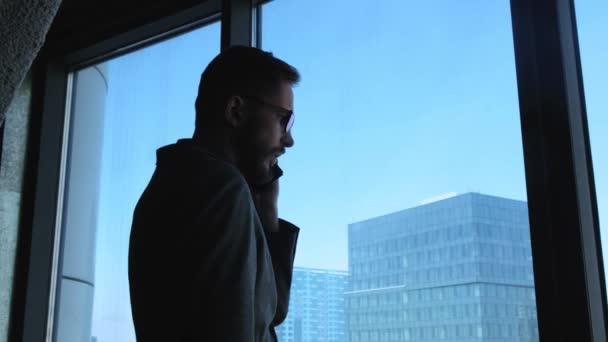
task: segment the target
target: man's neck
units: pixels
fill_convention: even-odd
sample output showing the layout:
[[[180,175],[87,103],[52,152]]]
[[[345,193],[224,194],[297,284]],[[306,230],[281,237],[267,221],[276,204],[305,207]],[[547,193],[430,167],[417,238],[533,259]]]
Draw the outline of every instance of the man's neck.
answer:
[[[224,139],[214,137],[210,135],[206,135],[200,136],[195,134],[193,137],[193,142],[198,146],[204,149],[211,154],[217,158],[228,162],[235,165],[237,164],[236,156],[230,144]]]

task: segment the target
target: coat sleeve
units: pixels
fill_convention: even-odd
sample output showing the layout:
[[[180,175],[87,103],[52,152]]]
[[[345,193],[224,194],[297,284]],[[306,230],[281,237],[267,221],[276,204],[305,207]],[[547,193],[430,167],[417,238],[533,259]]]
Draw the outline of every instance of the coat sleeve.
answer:
[[[266,236],[272,260],[277,290],[278,301],[276,314],[273,321],[273,326],[276,326],[283,322],[287,315],[288,309],[293,269],[293,264],[295,256],[298,234],[299,236],[299,228],[287,221],[281,219],[279,225],[279,232],[267,232]]]
[[[211,201],[194,226],[200,228],[200,235],[194,235],[190,247],[197,251],[195,255],[200,266],[195,270],[195,278],[190,290],[192,294],[191,313],[187,316],[190,321],[186,326],[186,333],[182,341],[228,341],[243,342],[254,341],[255,335],[254,299],[257,267],[255,225],[257,215],[247,186],[242,182],[234,182],[221,189]]]

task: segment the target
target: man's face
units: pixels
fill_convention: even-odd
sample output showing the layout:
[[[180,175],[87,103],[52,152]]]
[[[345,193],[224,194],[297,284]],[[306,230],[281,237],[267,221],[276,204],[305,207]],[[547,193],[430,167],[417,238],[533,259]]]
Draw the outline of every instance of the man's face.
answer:
[[[290,131],[286,131],[286,126],[293,109],[293,93],[291,85],[286,82],[282,82],[275,92],[264,96],[245,98],[249,112],[249,116],[239,135],[240,145],[240,168],[250,184],[262,184],[271,180],[273,174],[271,170],[278,162],[279,156],[283,154],[287,148],[293,146],[294,141]]]

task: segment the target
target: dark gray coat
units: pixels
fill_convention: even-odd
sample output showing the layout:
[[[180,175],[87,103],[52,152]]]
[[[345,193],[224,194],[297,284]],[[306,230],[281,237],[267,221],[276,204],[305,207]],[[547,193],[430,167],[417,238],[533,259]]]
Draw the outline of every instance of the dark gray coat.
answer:
[[[129,248],[129,278],[133,320],[138,341],[276,341],[274,327],[283,321],[287,313],[295,248],[299,229],[285,221],[281,221],[279,233],[266,233],[258,217],[248,185],[242,175],[233,165],[215,158],[195,145],[188,138],[157,150],[157,167],[135,210]]]

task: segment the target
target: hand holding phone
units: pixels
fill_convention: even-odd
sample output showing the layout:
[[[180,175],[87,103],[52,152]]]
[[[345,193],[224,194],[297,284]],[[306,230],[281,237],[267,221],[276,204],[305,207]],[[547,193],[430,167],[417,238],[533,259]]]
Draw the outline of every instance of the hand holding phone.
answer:
[[[275,232],[279,230],[278,208],[277,204],[279,187],[279,183],[278,179],[283,175],[282,169],[276,164],[271,171],[273,173],[270,181],[259,185],[252,186],[252,193],[254,202],[260,219],[266,231],[271,232]]]
[[[264,183],[257,185],[253,186],[255,191],[261,191],[270,190],[271,187],[273,183],[279,179],[283,174],[283,172],[281,168],[277,164],[270,170],[272,175],[271,179],[268,181]]]

